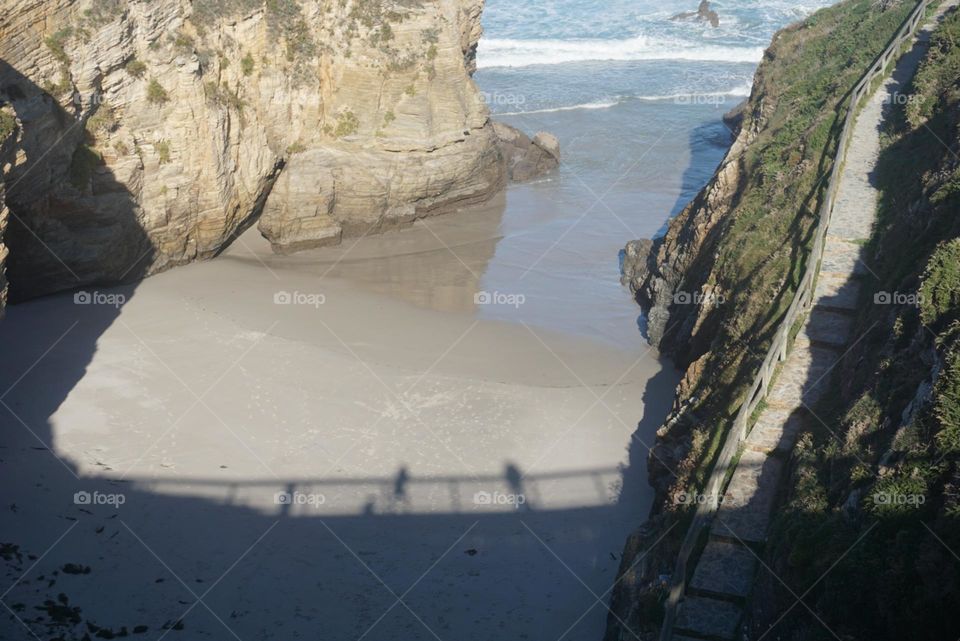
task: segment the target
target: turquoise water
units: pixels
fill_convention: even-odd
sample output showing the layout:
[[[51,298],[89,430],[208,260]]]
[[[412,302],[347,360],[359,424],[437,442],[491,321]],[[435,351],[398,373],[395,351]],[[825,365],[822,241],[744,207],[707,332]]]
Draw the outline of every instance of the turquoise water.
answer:
[[[748,96],[756,67],[776,30],[832,3],[828,0],[732,0],[711,3],[721,20],[717,29],[695,19],[671,20],[679,12],[695,11],[699,0],[487,0],[475,79],[494,116],[529,133],[544,130],[557,135],[564,157],[559,172],[533,183],[510,187],[501,225],[502,238],[481,280],[481,290],[522,293],[527,301],[521,310],[492,305],[477,310],[481,316],[518,321],[610,340],[622,346],[636,346],[639,340],[637,309],[619,283],[619,252],[628,240],[662,234],[667,223],[709,180],[733,139],[721,116]]]

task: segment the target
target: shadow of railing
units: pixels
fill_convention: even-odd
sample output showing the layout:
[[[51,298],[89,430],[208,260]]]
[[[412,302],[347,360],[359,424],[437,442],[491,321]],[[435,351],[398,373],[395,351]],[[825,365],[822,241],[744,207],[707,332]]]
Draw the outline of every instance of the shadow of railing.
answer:
[[[439,513],[455,514],[523,510],[550,510],[609,505],[616,501],[618,484],[624,470],[618,466],[523,475],[515,465],[506,463],[502,474],[416,476],[403,466],[392,476],[340,477],[267,478],[256,480],[226,480],[213,478],[155,477],[128,477],[124,480],[136,490],[164,495],[196,496],[218,504],[251,508],[267,513],[278,513],[291,516],[324,514]],[[109,477],[97,477],[110,482]]]

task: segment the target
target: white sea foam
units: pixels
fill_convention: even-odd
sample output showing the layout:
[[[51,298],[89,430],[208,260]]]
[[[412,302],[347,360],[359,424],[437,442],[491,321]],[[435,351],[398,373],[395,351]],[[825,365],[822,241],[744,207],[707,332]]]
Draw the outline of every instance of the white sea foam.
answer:
[[[756,62],[762,60],[763,47],[738,47],[718,45],[707,45],[668,39],[653,39],[643,36],[628,39],[614,40],[582,39],[578,40],[534,39],[529,40],[486,38],[480,40],[478,52],[478,64],[482,67],[515,67],[556,64],[572,62],[614,60],[621,61],[644,60],[684,60],[695,61]]]
[[[507,112],[494,114],[497,116],[505,116],[518,115],[535,114],[559,112],[575,110],[583,110],[606,109],[620,104],[621,100],[617,99],[618,100],[593,102],[575,105],[546,108],[524,111]]]
[[[751,89],[751,83],[747,82],[727,91],[705,92],[684,92],[661,95],[644,95],[622,96],[615,99],[598,101],[572,105],[535,109],[524,111],[498,112],[494,116],[512,116],[549,113],[579,110],[594,110],[611,108],[630,100],[637,100],[647,102],[672,101],[699,102],[701,98],[741,98],[749,96]]]

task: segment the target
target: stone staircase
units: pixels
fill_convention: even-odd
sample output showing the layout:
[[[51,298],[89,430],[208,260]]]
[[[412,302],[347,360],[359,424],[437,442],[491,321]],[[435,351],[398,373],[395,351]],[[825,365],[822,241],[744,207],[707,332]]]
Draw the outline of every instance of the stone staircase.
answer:
[[[817,420],[811,411],[829,384],[831,370],[856,337],[852,335],[854,318],[865,278],[871,277],[871,269],[860,258],[862,244],[870,237],[879,195],[870,178],[881,149],[879,132],[888,98],[902,91],[922,59],[933,27],[943,14],[960,0],[948,0],[917,34],[916,45],[898,61],[895,70],[857,116],[825,242],[823,257],[810,311],[768,394],[767,404],[746,439],[722,502],[710,527],[707,543],[698,561],[673,624],[673,641],[730,641],[741,638],[740,627],[744,608],[757,572],[787,457],[806,421]]]

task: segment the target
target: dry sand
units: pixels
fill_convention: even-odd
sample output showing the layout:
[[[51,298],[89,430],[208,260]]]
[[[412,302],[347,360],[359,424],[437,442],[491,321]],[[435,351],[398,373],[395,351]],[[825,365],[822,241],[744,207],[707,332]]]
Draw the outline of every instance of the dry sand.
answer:
[[[537,248],[551,245],[534,223],[515,230],[501,221],[502,202],[490,208],[434,219],[405,230],[287,257],[276,256],[250,231],[215,261],[178,268],[130,287],[95,289],[101,303],[77,304],[70,293],[11,307],[0,332],[0,455],[2,462],[0,541],[20,546],[4,548],[7,590],[0,639],[52,638],[80,638],[78,620],[110,628],[148,626],[143,639],[504,640],[600,639],[625,535],[644,520],[652,501],[645,470],[646,448],[670,403],[677,376],[641,341],[630,298],[623,292],[622,307],[602,309],[586,290],[542,269],[528,270]],[[123,505],[75,503],[76,492],[89,492],[93,503],[122,495]],[[503,304],[475,305],[477,291],[496,293]],[[119,308],[101,302],[111,294],[126,297]],[[88,574],[64,572],[68,563],[90,568]],[[605,324],[591,334],[589,318]]]

